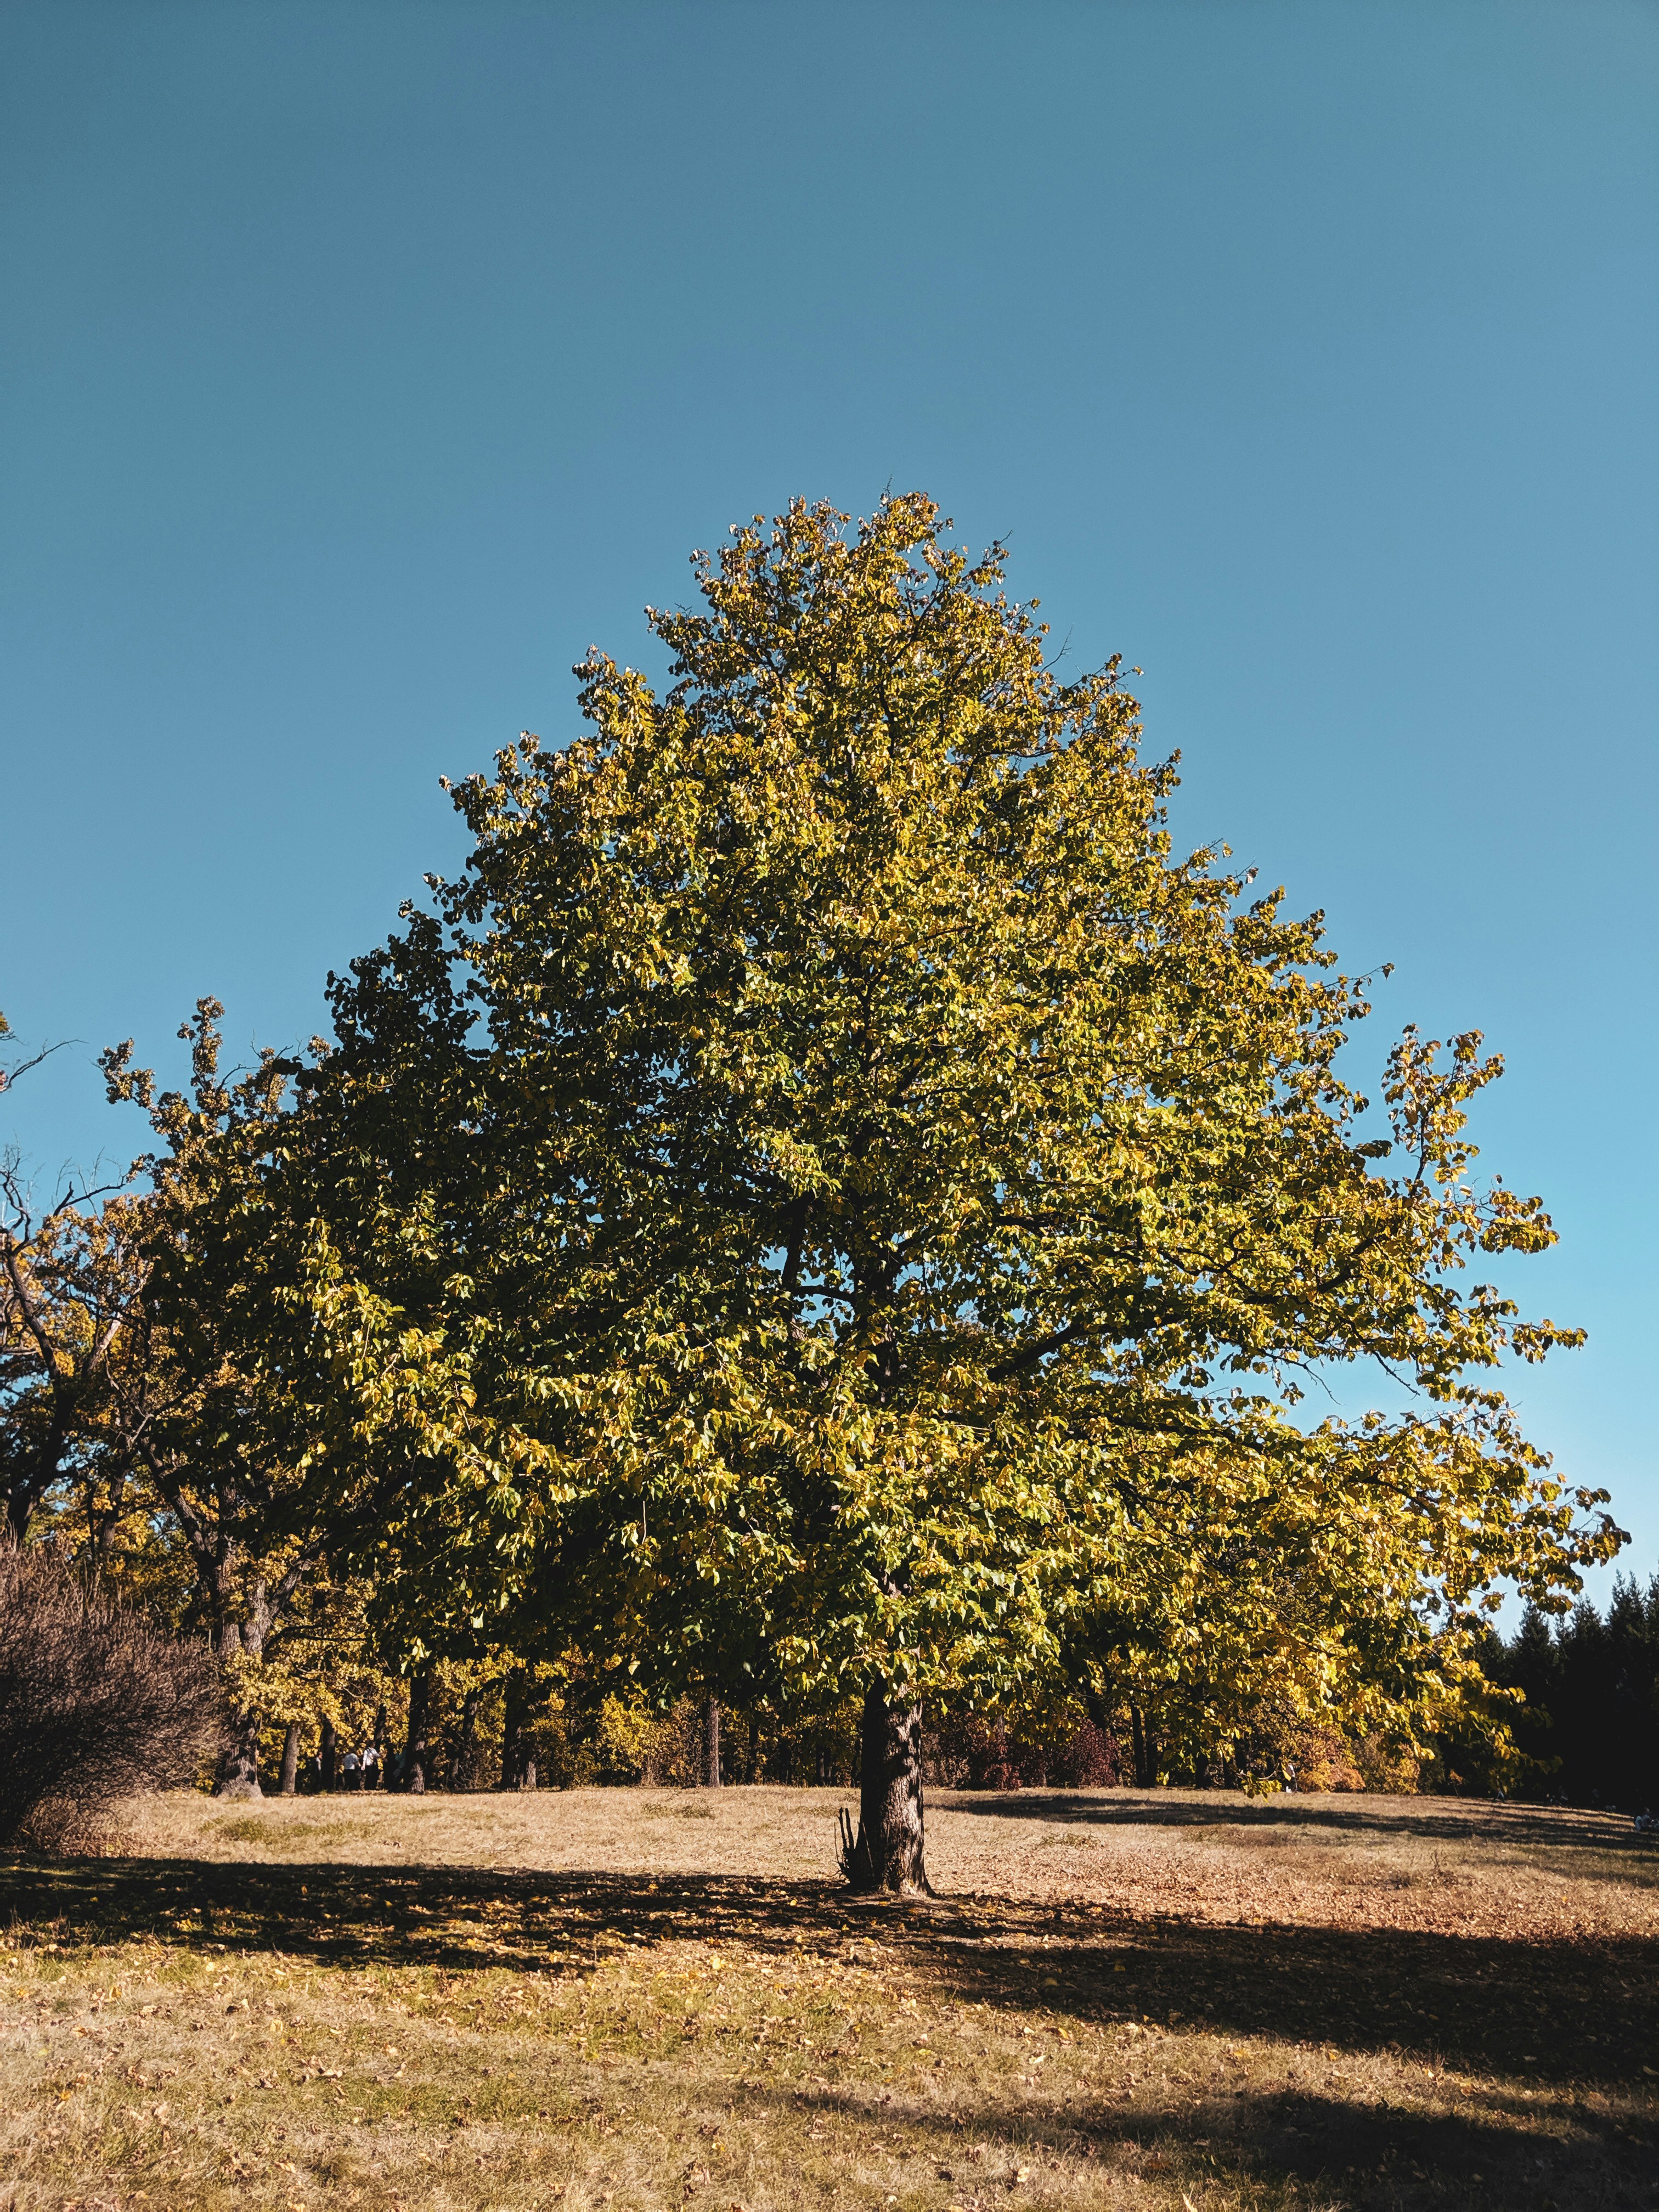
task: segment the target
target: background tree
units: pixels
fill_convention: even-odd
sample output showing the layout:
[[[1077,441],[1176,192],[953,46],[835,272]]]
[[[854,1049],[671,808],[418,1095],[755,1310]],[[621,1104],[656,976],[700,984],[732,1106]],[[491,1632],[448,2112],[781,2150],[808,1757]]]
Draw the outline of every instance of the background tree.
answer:
[[[1510,1756],[1481,1738],[1464,1716],[1451,1716],[1439,1735],[1433,1778],[1443,1785],[1486,1790],[1498,1787],[1580,1805],[1610,1805],[1649,1814],[1659,1810],[1659,1576],[1643,1586],[1632,1577],[1618,1577],[1605,1613],[1586,1600],[1553,1616],[1538,1606],[1528,1607],[1508,1643],[1493,1634],[1483,1656],[1483,1670],[1492,1681],[1522,1703],[1503,1709],[1515,1746]]]
[[[50,1201],[39,1204],[16,1151],[0,1156],[0,1486],[10,1540],[21,1544],[38,1509],[75,1470],[84,1475],[97,1445],[109,1443],[112,1367],[144,1279],[131,1204],[100,1205],[125,1182],[95,1184],[70,1178]],[[105,1547],[122,1516],[121,1492],[125,1481],[116,1455],[115,1494],[92,1506],[100,1516],[94,1540]],[[47,1056],[49,1048],[18,1062],[0,1065],[0,1094]],[[0,1014],[0,1039],[11,1032]]]
[[[220,1004],[204,998],[179,1034],[191,1046],[192,1091],[158,1094],[150,1071],[132,1066],[131,1042],[102,1056],[110,1099],[143,1106],[167,1149],[146,1161],[152,1187],[141,1213],[146,1394],[127,1411],[128,1449],[173,1528],[194,1575],[194,1613],[209,1636],[234,1695],[239,1722],[217,1778],[222,1794],[258,1794],[258,1740],[266,1718],[260,1692],[269,1679],[287,1720],[292,1703],[270,1649],[299,1594],[325,1559],[326,1533],[284,1510],[306,1442],[255,1358],[239,1366],[235,1352],[259,1346],[267,1364],[282,1357],[268,1302],[277,1291],[258,1247],[270,1219],[262,1186],[288,1129],[285,1067],[270,1053],[234,1083],[221,1076]]]

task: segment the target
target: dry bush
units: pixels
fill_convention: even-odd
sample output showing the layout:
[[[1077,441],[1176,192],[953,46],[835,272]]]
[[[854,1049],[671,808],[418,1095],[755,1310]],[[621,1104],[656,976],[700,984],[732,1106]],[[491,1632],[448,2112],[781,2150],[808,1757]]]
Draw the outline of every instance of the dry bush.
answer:
[[[1012,1723],[966,1711],[943,1712],[924,1738],[925,1779],[936,1787],[1005,1791],[1035,1787],[1082,1789],[1115,1786],[1123,1778],[1123,1763],[1117,1741],[1073,1707],[1019,1717]]]
[[[172,1642],[41,1548],[0,1548],[0,1844],[27,1837],[36,1843],[69,1845],[97,1835],[112,1804],[138,1790],[189,1781],[222,1741],[226,1715],[216,1670],[204,1650]]]

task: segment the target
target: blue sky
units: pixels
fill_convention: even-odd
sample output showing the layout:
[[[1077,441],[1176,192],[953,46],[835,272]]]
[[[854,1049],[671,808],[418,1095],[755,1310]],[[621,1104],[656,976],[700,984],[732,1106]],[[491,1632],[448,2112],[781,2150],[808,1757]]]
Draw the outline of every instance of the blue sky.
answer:
[[[1302,908],[1323,907],[1346,964],[1396,963],[1356,1060],[1373,1075],[1397,1026],[1485,1030],[1510,1071],[1479,1115],[1486,1164],[1550,1202],[1563,1243],[1518,1277],[1531,1305],[1590,1328],[1589,1348],[1515,1384],[1533,1431],[1573,1474],[1611,1486],[1639,1572],[1659,1570],[1654,1389],[1656,587],[1659,584],[1659,14],[1625,4],[981,4],[416,5],[414,0],[86,7],[0,7],[0,755],[6,895],[0,1002],[24,1041],[78,1040],[6,1098],[4,1131],[43,1168],[138,1150],[142,1127],[104,1107],[91,1056],[128,1034],[158,1062],[199,992],[227,1001],[233,1041],[293,1042],[319,1024],[323,975],[386,933],[398,902],[460,851],[436,777],[470,771],[520,730],[569,731],[574,662],[590,641],[641,660],[641,605],[686,594],[688,551],[798,492],[866,512],[885,485],[929,489],[975,539],[999,534],[1079,665],[1119,650],[1141,668],[1149,749],[1185,757],[1174,823],[1185,842],[1222,836]]]

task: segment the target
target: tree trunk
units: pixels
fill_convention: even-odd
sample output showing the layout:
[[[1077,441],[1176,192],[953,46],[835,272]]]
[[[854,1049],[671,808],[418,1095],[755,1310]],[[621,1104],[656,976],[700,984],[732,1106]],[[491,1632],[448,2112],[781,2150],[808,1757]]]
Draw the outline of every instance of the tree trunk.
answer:
[[[290,1721],[286,1726],[280,1774],[280,1791],[283,1796],[293,1796],[296,1790],[300,1724],[297,1721]]]
[[[705,1760],[704,1785],[710,1788],[721,1787],[720,1748],[720,1708],[716,1698],[711,1694],[706,1700],[704,1713],[704,1750]]]
[[[408,1732],[403,1773],[403,1786],[409,1794],[424,1794],[426,1790],[426,1772],[428,1758],[428,1733],[430,1706],[431,1668],[423,1666],[411,1679]]]
[[[107,1566],[112,1549],[112,1540],[122,1516],[128,1478],[125,1472],[110,1481],[108,1506],[101,1514],[96,1510],[92,1492],[88,1492],[88,1507],[90,1546],[100,1571]]]
[[[481,1691],[476,1686],[466,1691],[463,1701],[452,1765],[451,1787],[465,1790],[471,1790],[475,1785],[475,1738]]]
[[[1140,1708],[1133,1705],[1130,1709],[1133,1753],[1137,1788],[1146,1789],[1155,1787],[1157,1779],[1156,1744],[1146,1725]]]
[[[234,1716],[231,1741],[221,1757],[213,1795],[229,1799],[252,1799],[264,1796],[258,1773],[258,1754],[261,1721],[258,1713],[246,1712]]]
[[[866,1692],[861,1729],[860,1826],[854,1839],[846,1814],[842,1813],[842,1869],[854,1889],[869,1892],[933,1894],[925,1870],[923,1803],[921,1769],[921,1709],[919,1702],[889,1703],[889,1685],[878,1679]]]
[[[337,1741],[336,1726],[331,1719],[325,1718],[321,1723],[319,1752],[320,1786],[323,1792],[331,1794],[336,1787]]]
[[[523,1786],[525,1759],[525,1729],[528,1705],[528,1682],[526,1670],[520,1667],[507,1676],[504,1690],[504,1709],[500,1789],[515,1790]]]
[[[21,1477],[9,1488],[7,1494],[7,1513],[8,1532],[12,1543],[21,1549],[25,1542],[35,1502],[33,1487]]]

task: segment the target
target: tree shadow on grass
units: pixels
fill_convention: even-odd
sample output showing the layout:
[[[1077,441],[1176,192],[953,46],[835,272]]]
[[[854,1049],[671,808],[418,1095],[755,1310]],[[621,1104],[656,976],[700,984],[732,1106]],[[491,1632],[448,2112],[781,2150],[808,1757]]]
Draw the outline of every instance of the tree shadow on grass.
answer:
[[[954,1814],[1118,1827],[1148,1826],[1181,1830],[1241,1829],[1376,1835],[1437,1842],[1480,1840],[1482,1844],[1618,1854],[1621,1863],[1616,1879],[1659,1881],[1659,1847],[1626,1816],[1607,1813],[1480,1800],[1285,1792],[1261,1800],[1231,1793],[1030,1790],[1013,1792],[957,1791],[929,1799]]]
[[[1531,2108],[1486,2100],[1456,2112],[1418,2112],[1288,2088],[1274,2094],[1205,2094],[1158,2112],[1128,2112],[1111,2099],[1079,2099],[1062,2112],[989,2098],[975,2102],[969,2118],[927,2100],[883,2091],[877,2098],[821,2084],[786,2096],[771,2084],[745,2084],[745,2105],[804,2109],[856,2122],[875,2118],[927,2144],[926,2154],[965,2211],[1001,2199],[1024,2165],[1066,2157],[1099,2160],[1101,2172],[1170,2179],[1184,2191],[1218,2179],[1235,2190],[1291,2182],[1325,2203],[1380,2212],[1414,2212],[1414,2207],[1555,2208],[1555,2212],[1649,2207],[1653,2197],[1651,2144],[1633,2141],[1613,2113],[1578,2106],[1561,2134],[1536,2132]]]
[[[0,1913],[26,1941],[51,1936],[63,1949],[144,1936],[181,1952],[272,1950],[301,1964],[586,1975],[621,1948],[690,1939],[750,1954],[854,1957],[930,1981],[939,1993],[1053,2026],[1146,2021],[1293,2045],[1285,2070],[1389,2048],[1488,2079],[1456,2112],[1407,2111],[1304,2079],[1233,2093],[1215,2082],[1176,2091],[1152,2115],[1100,2083],[1062,2111],[988,2094],[951,2110],[901,2083],[752,2081],[741,2084],[744,2105],[807,2105],[867,2120],[886,2112],[926,2141],[964,2207],[1006,2195],[997,2159],[1083,2154],[1124,2172],[1170,2172],[1187,2186],[1216,2175],[1235,2185],[1295,2177],[1334,2203],[1407,2212],[1414,2205],[1647,2206],[1658,2164],[1651,2123],[1603,2109],[1608,2098],[1650,2089],[1659,2040],[1659,1943],[1650,1939],[1518,1942],[1402,1930],[1221,1925],[972,1897],[913,1905],[854,1899],[840,1885],[721,1878],[129,1859],[55,1859],[0,1858]],[[965,2129],[990,2145],[981,2165],[964,2167]],[[1149,2072],[1171,2063],[1161,2039],[1144,2045]]]
[[[1388,2047],[1528,2081],[1645,2087],[1659,2051],[1659,1938],[1514,1940],[1414,1930],[1138,1919],[1097,1906],[1053,1906],[974,1897],[913,1905],[858,1899],[836,1883],[665,1875],[657,1877],[455,1868],[23,1857],[0,1860],[0,1917],[52,1927],[70,1945],[144,1935],[179,1948],[269,1948],[319,1963],[585,1972],[621,1945],[693,1939],[783,1953],[803,1942],[831,1952],[869,1939],[959,1998],[1099,2021],[1143,2020],[1361,2051]]]

